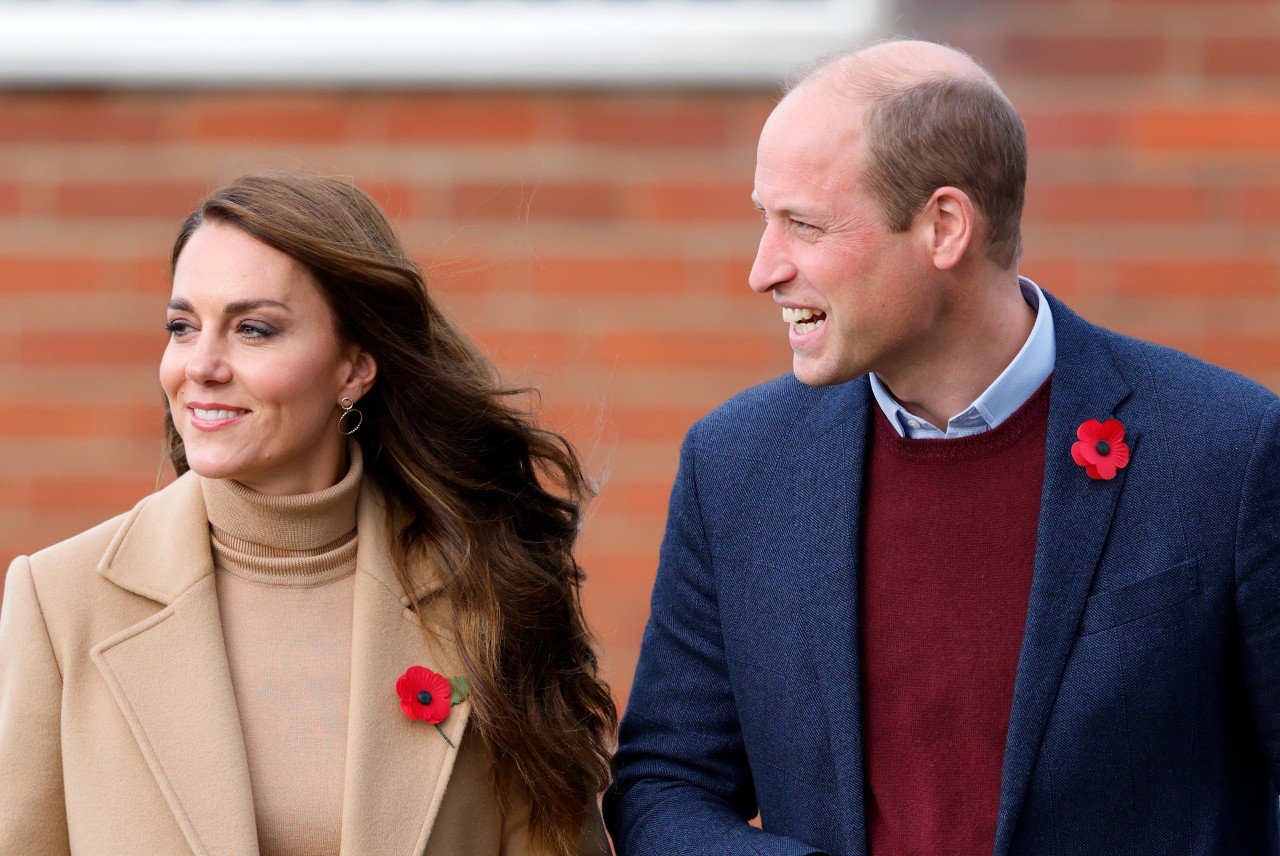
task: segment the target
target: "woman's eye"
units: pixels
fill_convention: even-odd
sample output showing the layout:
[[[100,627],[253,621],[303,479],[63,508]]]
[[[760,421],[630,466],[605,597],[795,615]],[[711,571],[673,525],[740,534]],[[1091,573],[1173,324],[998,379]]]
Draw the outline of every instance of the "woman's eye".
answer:
[[[178,337],[188,332],[192,329],[191,325],[184,321],[178,320],[166,322],[164,329],[169,333],[171,337]]]
[[[239,331],[242,336],[249,339],[264,339],[274,335],[275,331],[262,325],[246,322],[239,324]]]

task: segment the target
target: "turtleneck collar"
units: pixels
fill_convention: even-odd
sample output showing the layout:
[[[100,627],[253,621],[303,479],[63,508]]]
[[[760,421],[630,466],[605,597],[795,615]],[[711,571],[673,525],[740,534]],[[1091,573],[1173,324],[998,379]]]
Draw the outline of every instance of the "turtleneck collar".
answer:
[[[278,496],[263,494],[231,479],[201,479],[208,518],[216,536],[228,536],[220,540],[292,553],[308,553],[325,550],[348,538],[356,528],[356,507],[363,470],[360,445],[353,441],[348,446],[350,465],[347,473],[338,483],[322,491],[298,495]]]

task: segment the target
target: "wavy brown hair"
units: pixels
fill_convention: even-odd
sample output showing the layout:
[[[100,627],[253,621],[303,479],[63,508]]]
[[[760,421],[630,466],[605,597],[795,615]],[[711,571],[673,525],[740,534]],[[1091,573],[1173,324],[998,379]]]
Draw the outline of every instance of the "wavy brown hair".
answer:
[[[365,417],[358,437],[368,472],[385,494],[398,531],[390,549],[402,587],[409,593],[426,563],[441,569],[444,591],[452,607],[456,644],[472,687],[473,721],[493,760],[495,795],[506,809],[514,792],[529,799],[531,840],[554,854],[575,853],[593,799],[608,783],[608,760],[617,717],[611,694],[602,680],[581,605],[582,570],[571,553],[590,489],[575,452],[564,438],[540,427],[511,401],[521,390],[502,387],[490,363],[441,312],[428,293],[422,273],[406,253],[387,218],[364,191],[334,178],[278,174],[245,177],[212,193],[184,223],[172,250],[173,265],[196,228],[209,221],[233,226],[292,257],[316,279],[334,314],[340,336],[371,353],[377,364],[377,382],[358,404]],[[170,414],[165,422],[169,457],[179,474],[189,468]]]

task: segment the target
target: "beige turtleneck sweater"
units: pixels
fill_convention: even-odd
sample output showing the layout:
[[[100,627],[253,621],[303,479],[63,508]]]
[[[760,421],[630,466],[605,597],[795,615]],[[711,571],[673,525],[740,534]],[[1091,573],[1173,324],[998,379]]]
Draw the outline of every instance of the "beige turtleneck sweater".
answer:
[[[338,484],[321,492],[283,497],[264,495],[231,480],[203,480],[223,635],[246,748],[261,856],[337,856],[340,848],[349,695],[352,616],[357,543],[356,505],[363,468],[358,444],[350,444],[350,470]]]

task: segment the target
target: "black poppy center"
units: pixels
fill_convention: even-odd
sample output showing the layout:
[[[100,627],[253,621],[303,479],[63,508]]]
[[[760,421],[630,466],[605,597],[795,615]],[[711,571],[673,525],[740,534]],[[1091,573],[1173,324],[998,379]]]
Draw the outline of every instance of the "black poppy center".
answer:
[[[1108,455],[1111,450],[1111,446],[1108,441],[1101,440],[1096,443],[1096,451],[1101,455]]]
[[[430,705],[434,699],[430,692],[424,690],[417,693],[417,699],[419,703],[425,706]]]

